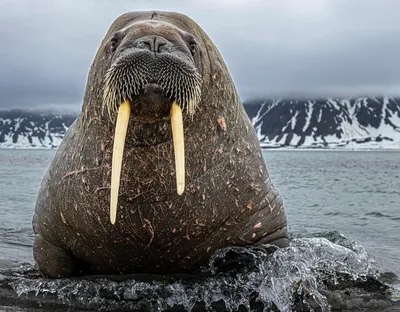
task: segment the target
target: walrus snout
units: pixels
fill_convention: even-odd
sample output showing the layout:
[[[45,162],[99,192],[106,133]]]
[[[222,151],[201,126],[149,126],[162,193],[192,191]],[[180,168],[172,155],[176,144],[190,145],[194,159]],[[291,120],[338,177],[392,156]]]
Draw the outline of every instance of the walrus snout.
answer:
[[[151,40],[147,40],[148,43],[139,43],[147,48],[140,48],[134,47],[123,52],[112,64],[105,77],[105,86],[103,100],[103,105],[107,108],[111,118],[116,113],[119,106],[124,100],[129,100],[133,103],[138,102],[149,102],[139,106],[152,107],[157,107],[164,102],[172,103],[173,100],[191,115],[193,115],[201,97],[202,78],[193,61],[182,56],[182,52],[155,53],[149,49],[161,49],[160,44],[153,41],[150,45]],[[154,99],[158,99],[161,103],[158,105],[154,105]],[[169,46],[165,42],[165,46]]]
[[[146,49],[154,53],[163,53],[168,52],[166,53],[172,52],[172,43],[166,39],[160,36],[154,35],[149,35],[151,36],[146,36],[141,38],[137,40],[136,41],[134,46],[137,48]]]
[[[103,107],[107,108],[112,120],[120,104],[128,99],[132,104],[132,113],[142,115],[146,118],[153,116],[157,118],[165,116],[171,106],[172,102],[176,102],[182,109],[192,116],[201,98],[202,80],[199,59],[200,51],[196,41],[192,35],[179,31],[173,26],[166,23],[156,23],[152,21],[143,21],[131,25],[122,32],[116,32],[109,40],[109,56],[111,60],[111,65],[106,74],[103,98]]]
[[[132,117],[140,122],[151,122],[155,120],[162,119],[168,119],[173,100],[165,96],[164,91],[162,87],[156,83],[150,83],[146,85],[139,91],[139,95],[134,97],[130,99],[132,104]]]

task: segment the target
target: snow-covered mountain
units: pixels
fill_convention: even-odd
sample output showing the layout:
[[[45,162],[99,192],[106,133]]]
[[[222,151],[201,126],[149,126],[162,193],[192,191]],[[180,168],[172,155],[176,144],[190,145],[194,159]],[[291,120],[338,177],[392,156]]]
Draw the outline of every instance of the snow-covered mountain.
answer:
[[[290,147],[315,148],[337,148],[341,147],[356,148],[371,148],[400,149],[400,98],[386,97],[358,97],[356,98],[342,98],[308,99],[301,100],[295,99],[279,99],[257,100],[245,103],[245,108],[257,131],[261,146],[265,148]]]
[[[265,148],[292,148],[296,147],[305,148],[373,148],[400,149],[400,98],[386,97],[359,97],[351,98],[305,99],[273,99],[249,101],[245,102],[245,108],[257,131],[261,146]],[[73,123],[77,116],[73,113],[60,113],[24,110],[0,110],[0,148],[57,148],[69,126]]]
[[[76,118],[76,114],[57,114],[50,112],[13,109],[15,110],[4,110],[0,111],[0,148],[57,148],[59,145],[66,131]]]

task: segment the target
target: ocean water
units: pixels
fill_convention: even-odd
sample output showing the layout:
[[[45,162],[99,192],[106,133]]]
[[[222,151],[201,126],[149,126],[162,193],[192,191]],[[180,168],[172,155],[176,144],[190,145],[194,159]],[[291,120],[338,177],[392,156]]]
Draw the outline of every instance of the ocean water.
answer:
[[[336,151],[264,150],[264,157],[273,182],[283,198],[289,225],[289,230],[294,236],[305,235],[310,238],[294,240],[293,248],[283,253],[276,253],[277,261],[269,263],[275,270],[267,270],[262,274],[254,274],[254,279],[248,280],[248,274],[244,275],[247,285],[263,283],[267,280],[285,281],[278,290],[279,284],[274,284],[275,299],[266,298],[285,307],[289,304],[284,291],[297,275],[288,276],[287,272],[298,272],[316,282],[318,275],[309,273],[317,268],[329,266],[335,270],[339,264],[350,272],[354,268],[355,275],[368,269],[365,252],[375,261],[374,266],[382,272],[389,271],[400,275],[400,151]],[[56,151],[30,150],[0,150],[0,261],[0,269],[15,267],[22,263],[33,263],[31,246],[33,241],[31,222],[37,192],[42,178]],[[51,284],[21,281],[15,288],[21,294],[29,290],[49,292],[49,288],[53,287],[53,292],[57,292],[53,283]],[[333,245],[327,240],[319,239],[317,232],[339,232],[343,237],[335,237],[335,241],[344,242],[344,246]],[[176,301],[187,297],[191,287],[179,285],[180,289],[185,291],[185,296],[177,297]],[[281,259],[287,259],[282,273],[285,278],[278,276]],[[146,287],[140,284],[141,290],[151,291],[154,296],[154,285]],[[266,258],[262,254],[257,254],[258,259],[264,258],[258,267],[265,267]],[[161,293],[168,293],[168,286],[163,285],[156,289]],[[211,286],[209,281],[202,285],[208,295]],[[138,291],[136,283],[133,289],[131,284],[128,291]],[[84,284],[84,289],[89,289],[94,286]],[[115,286],[106,284],[108,290]],[[65,285],[57,285],[65,291]],[[322,306],[324,301],[322,295],[320,301]],[[342,240],[344,235],[349,241]],[[81,283],[75,287],[83,287]],[[257,280],[262,275],[263,280]]]

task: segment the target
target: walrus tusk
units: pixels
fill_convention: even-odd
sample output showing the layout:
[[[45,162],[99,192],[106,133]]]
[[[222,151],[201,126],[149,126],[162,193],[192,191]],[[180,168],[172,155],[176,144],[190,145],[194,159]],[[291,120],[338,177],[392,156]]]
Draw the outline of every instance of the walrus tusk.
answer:
[[[121,171],[123,155],[124,148],[129,118],[131,113],[131,107],[129,101],[126,100],[120,105],[117,118],[114,141],[112,161],[111,191],[110,210],[110,219],[112,224],[115,224],[116,219],[120,180]]]
[[[184,191],[185,185],[185,162],[184,141],[183,122],[182,111],[179,105],[174,101],[170,110],[171,123],[172,129],[173,141],[175,157],[176,179],[177,187],[177,191],[178,195],[182,195]]]

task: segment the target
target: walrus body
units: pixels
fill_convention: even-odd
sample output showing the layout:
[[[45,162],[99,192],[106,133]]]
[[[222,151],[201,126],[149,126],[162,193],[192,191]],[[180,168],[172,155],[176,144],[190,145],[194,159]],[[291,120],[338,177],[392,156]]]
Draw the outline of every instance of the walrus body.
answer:
[[[98,51],[90,71],[81,114],[67,132],[44,178],[38,195],[33,222],[35,235],[34,257],[39,269],[44,276],[53,278],[95,274],[157,273],[193,272],[206,263],[215,250],[228,246],[241,246],[268,243],[283,247],[288,244],[285,214],[281,199],[270,181],[255,131],[243,108],[233,82],[218,50],[198,25],[184,15],[164,12],[135,12],[120,16],[111,26]],[[182,53],[183,59],[201,74],[201,93],[193,114],[184,116],[186,167],[186,189],[180,197],[176,191],[174,153],[171,137],[171,121],[165,117],[172,104],[158,92],[157,86],[146,86],[132,102],[132,114],[127,132],[118,203],[118,216],[115,224],[111,224],[109,217],[112,151],[115,125],[104,108],[105,76],[116,60],[123,57],[131,45],[136,49],[149,49],[154,60],[162,53]],[[186,44],[189,36],[197,45]],[[121,37],[118,42],[109,42],[117,35]],[[197,51],[189,55],[190,46]],[[147,38],[144,45],[142,38]],[[164,51],[161,46],[169,48]]]

